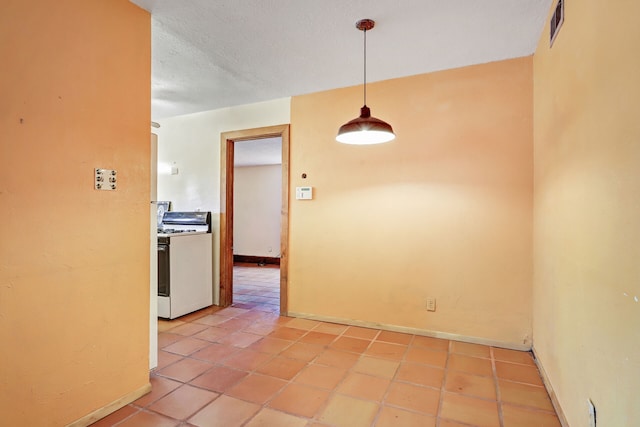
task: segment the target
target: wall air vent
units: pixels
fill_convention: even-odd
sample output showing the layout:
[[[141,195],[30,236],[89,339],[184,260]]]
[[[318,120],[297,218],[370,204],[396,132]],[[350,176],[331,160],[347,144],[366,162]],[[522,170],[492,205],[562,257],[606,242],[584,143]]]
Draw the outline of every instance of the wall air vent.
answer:
[[[550,46],[552,46],[564,21],[564,0],[558,0],[557,4],[551,19],[550,24]]]

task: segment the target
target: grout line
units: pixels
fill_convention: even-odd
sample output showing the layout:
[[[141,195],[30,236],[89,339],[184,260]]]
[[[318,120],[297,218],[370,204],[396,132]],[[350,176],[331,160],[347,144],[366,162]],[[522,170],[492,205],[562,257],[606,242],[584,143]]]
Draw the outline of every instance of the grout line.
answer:
[[[492,366],[494,384],[496,395],[496,400],[498,409],[498,413],[500,425],[500,427],[504,427],[504,421],[502,405],[502,400],[497,373],[496,365],[496,361],[494,355],[494,348],[490,347],[491,364]]]
[[[443,377],[440,390],[440,394],[436,416],[436,427],[440,427],[441,414],[445,395],[446,391],[445,386],[449,371],[450,354],[453,346],[452,341],[449,341],[447,352],[447,355],[444,368]]]

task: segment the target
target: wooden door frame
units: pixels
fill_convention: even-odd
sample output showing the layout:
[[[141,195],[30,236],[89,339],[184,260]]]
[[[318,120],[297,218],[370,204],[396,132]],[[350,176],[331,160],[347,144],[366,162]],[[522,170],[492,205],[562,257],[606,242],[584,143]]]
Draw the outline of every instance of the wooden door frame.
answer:
[[[233,199],[234,177],[234,143],[238,141],[275,137],[282,137],[282,181],[280,257],[280,314],[287,315],[288,287],[288,255],[289,189],[289,140],[290,124],[279,125],[221,133],[220,175],[220,286],[219,305],[223,307],[231,306],[233,299]]]

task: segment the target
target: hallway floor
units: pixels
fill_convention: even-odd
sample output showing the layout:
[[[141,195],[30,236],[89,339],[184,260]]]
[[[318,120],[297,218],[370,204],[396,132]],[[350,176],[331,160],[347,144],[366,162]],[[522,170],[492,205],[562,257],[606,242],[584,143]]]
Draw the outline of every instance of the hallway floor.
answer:
[[[159,365],[151,375],[153,391],[92,426],[144,427],[148,426],[253,427],[321,427],[325,426],[364,427],[461,427],[466,426],[509,427],[560,427],[559,423],[530,353],[394,332],[279,316],[278,309],[279,269],[270,267],[241,266],[234,268],[235,306],[227,308],[208,308],[172,321],[159,321]]]

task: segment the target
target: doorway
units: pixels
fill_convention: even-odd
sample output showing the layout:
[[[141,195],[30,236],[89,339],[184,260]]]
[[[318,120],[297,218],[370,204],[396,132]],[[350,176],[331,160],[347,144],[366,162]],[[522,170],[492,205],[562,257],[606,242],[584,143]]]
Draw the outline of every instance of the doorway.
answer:
[[[282,156],[281,169],[282,178],[280,236],[280,314],[287,315],[288,239],[289,180],[289,125],[278,125],[267,127],[221,133],[220,180],[221,184],[220,195],[220,286],[219,306],[225,307],[233,304],[233,274],[234,256],[233,249],[234,235],[233,231],[234,219],[234,151],[236,142],[278,137],[281,139],[281,152]]]

